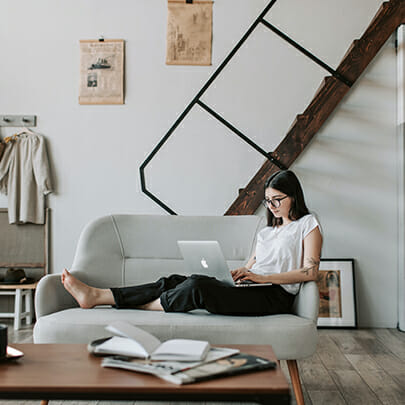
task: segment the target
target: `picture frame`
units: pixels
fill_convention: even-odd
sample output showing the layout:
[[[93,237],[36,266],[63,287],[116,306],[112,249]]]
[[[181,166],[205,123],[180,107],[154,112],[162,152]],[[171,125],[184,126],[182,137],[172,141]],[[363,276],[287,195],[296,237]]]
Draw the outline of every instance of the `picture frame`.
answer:
[[[354,259],[321,259],[317,281],[320,297],[320,303],[317,327],[342,328],[357,328],[356,299],[355,283],[354,264]]]
[[[212,44],[213,0],[196,0],[192,1],[180,0],[168,0],[168,15],[166,45],[166,65],[183,65],[208,66],[212,64]]]
[[[101,39],[97,40],[80,40],[80,67],[79,104],[83,105],[96,104],[124,104],[124,55],[125,43],[123,39]]]

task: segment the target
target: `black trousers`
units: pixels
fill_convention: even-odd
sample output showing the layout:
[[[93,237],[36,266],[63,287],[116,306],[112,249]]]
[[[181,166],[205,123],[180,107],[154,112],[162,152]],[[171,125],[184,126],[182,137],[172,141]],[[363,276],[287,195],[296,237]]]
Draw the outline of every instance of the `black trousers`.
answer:
[[[186,312],[196,309],[205,309],[211,313],[229,315],[271,315],[291,312],[291,307],[295,296],[287,292],[280,285],[274,285],[262,287],[233,287],[214,278],[203,275],[193,275],[188,277],[175,274],[168,277],[164,277],[155,282],[136,286],[117,288],[111,288],[117,308],[134,308],[160,298],[161,305],[166,312]]]

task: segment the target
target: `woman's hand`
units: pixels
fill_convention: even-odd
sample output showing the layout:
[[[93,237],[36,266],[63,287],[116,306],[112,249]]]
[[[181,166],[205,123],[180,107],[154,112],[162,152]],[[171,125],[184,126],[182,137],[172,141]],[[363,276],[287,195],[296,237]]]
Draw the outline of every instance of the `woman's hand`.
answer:
[[[249,271],[247,271],[240,280],[242,281],[247,280],[254,281],[252,282],[259,283],[268,283],[272,281],[270,280],[269,279],[269,275],[262,275],[253,273]]]
[[[271,282],[268,276],[261,275],[250,272],[246,267],[241,267],[243,268],[236,269],[231,271],[232,276],[234,281],[237,281],[250,280],[257,283],[266,283]]]
[[[233,270],[230,271],[233,279],[235,281],[239,280],[242,277],[250,273],[248,269],[245,267],[241,267],[243,268],[240,268]]]

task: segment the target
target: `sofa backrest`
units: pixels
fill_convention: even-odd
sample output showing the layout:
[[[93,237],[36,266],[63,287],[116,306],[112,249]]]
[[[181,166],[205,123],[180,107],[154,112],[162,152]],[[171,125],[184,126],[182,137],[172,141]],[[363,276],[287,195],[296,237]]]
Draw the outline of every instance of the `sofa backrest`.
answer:
[[[138,215],[122,214],[102,217],[93,221],[84,228],[80,237],[71,269],[85,275],[85,281],[102,288],[119,286],[132,285],[154,281],[162,276],[175,273],[187,275],[191,273],[184,266],[182,257],[177,245],[178,240],[218,240],[230,268],[236,268],[244,265],[253,252],[258,231],[265,226],[265,219],[257,216],[179,216],[157,215]]]
[[[265,218],[256,216],[182,216],[121,214],[102,217],[91,222],[83,230],[80,236],[71,270],[79,272],[82,281],[101,288],[133,285],[155,281],[159,277],[175,273],[189,275],[190,273],[185,266],[177,244],[177,240],[218,240],[230,269],[243,266],[254,251],[258,231],[266,225]],[[319,294],[316,282],[309,282],[302,285],[293,305],[293,313],[316,321],[319,307]]]

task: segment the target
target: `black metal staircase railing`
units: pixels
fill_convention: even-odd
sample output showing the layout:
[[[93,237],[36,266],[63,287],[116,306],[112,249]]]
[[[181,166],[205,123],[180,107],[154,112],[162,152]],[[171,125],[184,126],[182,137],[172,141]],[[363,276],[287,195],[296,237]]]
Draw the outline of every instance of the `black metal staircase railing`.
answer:
[[[176,129],[195,105],[197,105],[215,118],[250,146],[276,166],[281,169],[286,169],[287,167],[274,157],[272,152],[266,152],[251,139],[202,101],[201,98],[206,91],[220,74],[249,37],[260,24],[266,27],[299,51],[304,55],[320,66],[341,82],[350,87],[354,84],[313,54],[299,44],[266,20],[265,16],[275,4],[277,0],[271,0],[235,46],[180,115],[171,127],[140,166],[140,172],[141,188],[144,193],[171,215],[177,215],[175,211],[149,191],[146,185],[145,176],[145,169],[166,142],[173,134]]]

